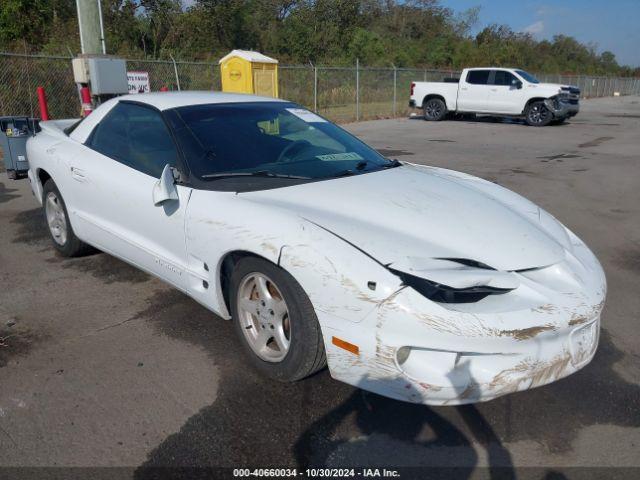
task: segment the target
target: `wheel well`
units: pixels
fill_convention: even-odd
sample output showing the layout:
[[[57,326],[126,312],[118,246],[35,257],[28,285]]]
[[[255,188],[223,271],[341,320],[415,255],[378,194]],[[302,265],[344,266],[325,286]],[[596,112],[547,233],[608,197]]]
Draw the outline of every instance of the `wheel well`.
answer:
[[[423,100],[422,105],[424,108],[425,103],[430,100],[434,98],[436,98],[442,100],[445,105],[445,109],[447,106],[447,105],[446,101],[443,96],[442,96],[438,94],[430,94],[426,96],[425,96]]]
[[[230,281],[234,268],[240,260],[247,257],[251,257],[260,258],[269,261],[269,259],[248,251],[239,250],[237,251],[228,252],[223,258],[220,263],[219,274],[219,280],[220,290],[228,313],[231,314],[230,303]]]
[[[523,109],[522,114],[525,114],[527,109],[531,103],[538,101],[542,101],[547,99],[544,97],[535,97],[528,100]]]
[[[41,185],[43,187],[47,180],[51,179],[51,176],[43,169],[39,169],[37,175]]]

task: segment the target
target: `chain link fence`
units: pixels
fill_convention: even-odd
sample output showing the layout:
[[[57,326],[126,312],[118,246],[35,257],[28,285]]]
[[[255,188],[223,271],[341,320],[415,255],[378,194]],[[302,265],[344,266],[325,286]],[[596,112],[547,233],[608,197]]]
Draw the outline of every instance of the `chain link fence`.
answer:
[[[303,105],[337,122],[346,122],[408,115],[409,84],[413,81],[440,81],[445,77],[459,76],[460,71],[423,69],[318,66],[310,65],[279,65],[279,92],[281,97]],[[70,118],[80,116],[80,101],[71,66],[71,57],[0,53],[0,115],[38,115],[36,88],[42,85],[45,89],[52,118]],[[127,71],[148,71],[152,92],[165,87],[171,90],[221,90],[220,70],[217,63],[176,61],[140,60],[127,60]],[[543,82],[577,85],[581,90],[583,98],[611,96],[616,92],[622,95],[640,95],[640,79],[597,76],[540,74],[538,78]]]

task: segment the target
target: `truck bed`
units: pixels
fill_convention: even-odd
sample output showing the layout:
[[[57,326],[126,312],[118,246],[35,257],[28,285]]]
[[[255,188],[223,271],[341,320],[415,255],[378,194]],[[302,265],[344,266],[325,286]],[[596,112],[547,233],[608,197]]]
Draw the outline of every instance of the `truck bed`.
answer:
[[[412,106],[419,108],[422,107],[423,102],[427,96],[435,95],[440,96],[444,99],[448,109],[453,110],[457,109],[458,86],[459,79],[445,79],[445,81],[439,82],[412,82],[412,93],[410,98]]]

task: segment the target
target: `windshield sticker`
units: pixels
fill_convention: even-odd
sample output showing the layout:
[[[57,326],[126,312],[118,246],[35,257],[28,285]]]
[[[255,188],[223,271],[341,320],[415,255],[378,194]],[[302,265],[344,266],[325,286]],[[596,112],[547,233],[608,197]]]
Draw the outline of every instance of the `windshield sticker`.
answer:
[[[287,108],[286,110],[304,121],[308,123],[325,123],[328,121],[310,111],[305,109],[297,108]]]
[[[325,161],[332,161],[355,160],[364,160],[358,153],[354,152],[345,152],[343,153],[329,154],[321,155],[317,155],[316,158]]]

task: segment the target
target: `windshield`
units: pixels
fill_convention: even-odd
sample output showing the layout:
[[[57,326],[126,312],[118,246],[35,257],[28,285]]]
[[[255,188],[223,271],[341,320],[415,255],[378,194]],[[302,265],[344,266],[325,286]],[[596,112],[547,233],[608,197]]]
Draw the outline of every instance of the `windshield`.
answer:
[[[396,165],[342,129],[321,117],[295,104],[282,102],[254,102],[246,103],[211,104],[182,107],[169,111],[168,116],[192,171],[200,180],[212,182],[217,179],[232,176],[242,179],[257,176],[267,178],[292,178],[317,179],[359,174],[387,168]]]
[[[530,83],[536,84],[540,83],[538,79],[534,76],[527,72],[522,70],[515,70],[515,72],[523,78]]]

